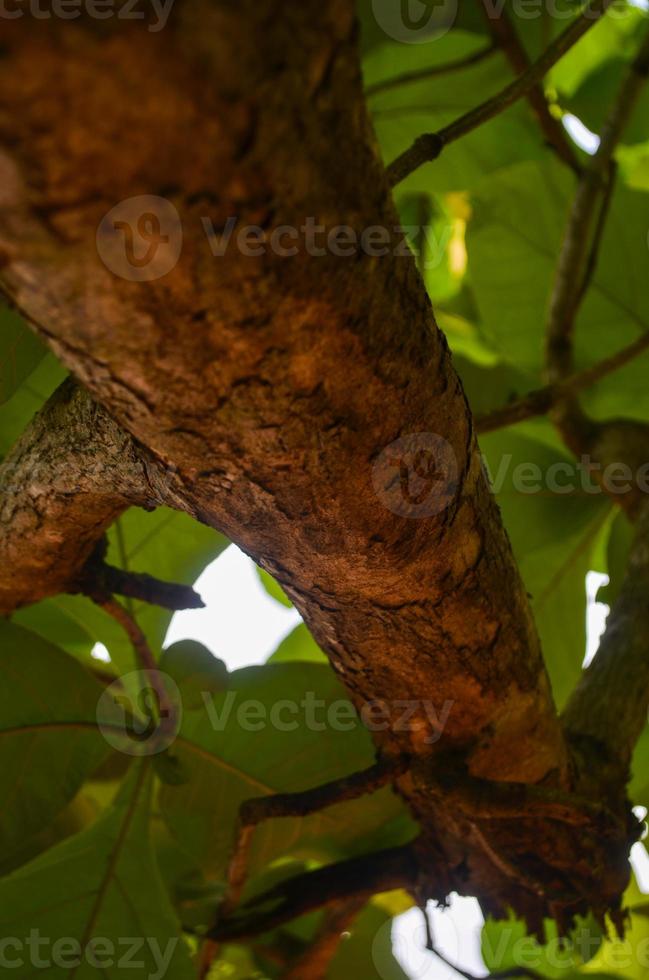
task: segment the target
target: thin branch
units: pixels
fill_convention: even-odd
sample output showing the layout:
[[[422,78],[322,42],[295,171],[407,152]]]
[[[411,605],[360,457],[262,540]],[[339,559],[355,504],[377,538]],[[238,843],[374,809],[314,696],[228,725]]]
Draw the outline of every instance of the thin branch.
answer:
[[[270,930],[304,914],[356,896],[371,896],[379,892],[415,887],[419,872],[419,865],[414,847],[410,844],[399,847],[354,858],[290,878],[251,900],[234,914],[221,918],[208,933],[208,939],[227,941],[248,938]]]
[[[574,352],[573,335],[576,318],[595,269],[612,191],[612,165],[613,155],[641,92],[649,71],[649,33],[624,79],[601,132],[598,150],[590,160],[580,179],[571,209],[560,253],[549,308],[546,332],[546,375],[551,384],[566,378],[574,371]],[[568,447],[577,454],[586,451],[603,426],[592,422],[582,410],[576,398],[568,396],[558,403],[553,412],[553,420]],[[597,206],[601,199],[602,204],[597,218]]]
[[[243,824],[252,826],[271,818],[298,816],[304,817],[341,802],[349,801],[374,792],[393,781],[395,777],[406,771],[408,761],[406,757],[398,757],[389,759],[381,760],[369,768],[302,792],[278,794],[250,799],[243,803],[240,810],[240,820]]]
[[[159,719],[158,724],[158,732],[163,735],[170,731],[175,731],[177,720],[177,710],[166,688],[155,657],[143,632],[135,620],[123,606],[111,597],[99,596],[92,599],[123,628],[130,640],[137,658],[141,667],[146,673],[151,686],[156,695]]]
[[[355,799],[373,792],[390,782],[407,768],[407,760],[403,756],[379,761],[373,766],[367,769],[302,792],[273,795],[251,799],[243,802],[240,808],[232,853],[227,872],[227,893],[219,908],[219,918],[227,918],[234,914],[247,878],[250,852],[256,826],[267,819],[292,816],[306,816],[335,804]],[[204,943],[201,952],[201,977],[206,976],[218,952],[219,947],[212,937]]]
[[[559,120],[555,118],[550,110],[543,87],[537,83],[531,87],[527,93],[527,98],[548,144],[556,153],[558,157],[579,175],[582,168],[574,148]],[[484,14],[493,37],[504,53],[516,74],[522,76],[530,69],[530,60],[504,7],[498,13],[489,0],[481,0]]]
[[[70,591],[77,591],[91,597],[104,596],[108,598],[115,594],[142,601],[173,611],[204,608],[204,602],[191,586],[163,581],[144,573],[139,573],[114,567],[105,562],[107,543],[105,537],[98,545],[93,554],[82,570]]]
[[[574,373],[558,382],[533,391],[507,405],[481,416],[476,419],[476,429],[479,434],[486,434],[507,426],[535,417],[546,414],[552,407],[567,396],[572,395],[597,383],[614,372],[620,369],[649,348],[649,329],[629,345],[609,357],[590,367]]]
[[[250,799],[243,802],[240,808],[235,844],[228,871],[228,894],[222,908],[232,909],[238,901],[247,877],[248,859],[255,828],[259,823],[272,818],[289,817],[304,817],[336,804],[352,800],[374,792],[389,783],[407,768],[407,760],[404,756],[380,761],[367,769],[302,792],[272,795]]]
[[[531,65],[527,71],[499,93],[435,133],[422,135],[386,169],[390,186],[395,186],[420,166],[437,158],[446,146],[471,132],[486,122],[495,117],[528,94],[531,89],[540,82],[550,69],[565,55],[604,14],[614,0],[590,0],[587,6],[562,34],[557,37],[536,62]]]
[[[367,86],[365,90],[367,96],[371,97],[404,85],[450,74],[478,64],[485,60],[497,51],[497,44],[491,43],[467,56],[440,64],[421,69],[403,73],[397,76]]]
[[[583,279],[578,292],[578,307],[582,303],[585,296],[592,283],[597,267],[605,228],[614,192],[617,172],[617,165],[614,159],[609,161],[608,175],[603,192],[601,204],[588,258],[584,272]]]
[[[603,191],[606,196],[612,157],[644,85],[649,67],[649,34],[630,67],[601,132],[599,148],[590,160],[582,175],[575,195],[562,245],[550,306],[547,329],[547,368],[550,381],[558,381],[573,371],[573,355],[572,334],[577,313],[583,297],[582,287],[594,265],[591,250],[591,233],[597,204]],[[595,243],[601,238],[601,229],[595,236]]]

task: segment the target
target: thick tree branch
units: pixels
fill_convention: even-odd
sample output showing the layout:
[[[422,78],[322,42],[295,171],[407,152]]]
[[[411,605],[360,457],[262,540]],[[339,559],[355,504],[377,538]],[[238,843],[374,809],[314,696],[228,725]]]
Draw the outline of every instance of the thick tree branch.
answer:
[[[527,93],[528,100],[549,146],[553,148],[561,160],[577,173],[581,172],[581,165],[575,150],[559,120],[552,115],[542,85],[536,83]],[[530,70],[530,62],[527,53],[505,8],[497,11],[490,0],[481,0],[485,17],[495,42],[501,48],[517,75],[522,76]]]
[[[498,115],[529,93],[558,61],[573,47],[607,10],[613,0],[591,0],[584,9],[566,29],[526,71],[503,90],[436,133],[422,135],[387,168],[388,178],[393,187],[425,163],[435,160],[446,146],[466,135]]]

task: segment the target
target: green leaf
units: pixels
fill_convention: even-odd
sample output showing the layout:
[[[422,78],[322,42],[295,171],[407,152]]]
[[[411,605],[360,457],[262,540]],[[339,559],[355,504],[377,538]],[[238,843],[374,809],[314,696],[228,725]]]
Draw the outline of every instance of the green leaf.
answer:
[[[0,404],[8,401],[48,352],[43,343],[27,326],[21,316],[0,302]]]
[[[5,456],[22,434],[33,417],[41,408],[45,402],[65,378],[67,373],[52,354],[46,354],[32,373],[4,404],[0,403],[0,455]]]
[[[531,162],[509,168],[482,185],[473,196],[474,213],[467,232],[469,272],[486,335],[504,360],[533,374],[541,384],[546,318],[559,252],[575,182],[570,174],[557,163],[549,162],[542,167]],[[637,338],[640,331],[649,328],[645,299],[648,196],[619,187],[614,195],[595,273],[579,316],[576,334],[576,368],[586,368],[613,354]],[[584,404],[597,418],[618,415],[643,418],[649,410],[649,391],[646,384],[647,356],[643,354],[584,394]]]
[[[254,566],[260,580],[266,591],[270,596],[282,605],[288,608],[292,608],[292,603],[276,580],[265,570],[258,566]]]
[[[76,794],[84,781],[108,754],[108,746],[97,727],[96,714],[102,687],[79,663],[58,648],[39,637],[0,618],[0,797],[2,801],[0,812],[0,854],[4,858],[51,820]]]
[[[544,654],[558,706],[564,703],[580,675],[586,647],[586,603],[585,576],[590,569],[600,534],[610,512],[610,503],[601,493],[591,495],[582,492],[581,476],[574,461],[563,453],[509,429],[483,437],[481,441],[504,520],[525,585],[530,594]],[[574,488],[570,493],[562,492],[567,483]]]
[[[293,661],[306,661],[327,663],[328,659],[313,638],[305,624],[301,623],[281,642],[276,650],[269,658],[268,663],[279,663]]]
[[[327,973],[327,980],[346,980],[356,977],[366,980],[407,980],[407,974],[402,970],[393,954],[391,935],[392,918],[376,903],[370,902],[351,925],[344,935]]]
[[[58,845],[25,867],[0,881],[0,935],[14,937],[21,946],[7,953],[7,958],[22,958],[23,964],[12,972],[17,979],[35,976],[34,949],[26,944],[35,931],[44,943],[37,951],[43,962],[47,961],[47,977],[85,979],[98,976],[117,979],[123,976],[129,952],[132,956],[130,967],[137,963],[142,976],[183,980],[192,975],[190,961],[156,866],[149,835],[150,771],[147,763],[136,765],[114,806],[90,828]]]
[[[499,52],[487,59],[452,75],[429,78],[372,95],[369,104],[384,160],[390,163],[422,133],[436,131],[499,91],[513,79],[508,60]],[[482,180],[484,176],[518,161],[547,156],[542,137],[527,106],[518,104],[460,140],[449,145],[437,160],[418,169],[400,185],[400,194],[466,190]],[[391,79],[404,73],[421,70],[464,58],[484,47],[484,40],[467,31],[455,29],[430,44],[385,43],[372,48],[364,60],[364,73],[367,86]]]
[[[182,689],[183,709],[200,708],[203,704],[203,694],[207,695],[226,690],[229,682],[229,674],[225,663],[216,657],[202,644],[193,640],[181,640],[166,648],[160,660],[160,670],[171,677]]]
[[[208,710],[184,712],[181,732],[171,749],[191,776],[189,784],[178,789],[165,785],[160,798],[162,812],[175,838],[203,869],[213,875],[225,875],[239,806],[246,799],[272,793],[304,790],[373,765],[374,751],[368,732],[362,727],[345,693],[328,666],[311,663],[288,663],[241,669],[231,675],[229,691],[214,696]],[[256,831],[252,856],[252,871],[258,871],[281,854],[296,853],[320,856],[349,848],[368,847],[383,833],[396,835],[396,843],[414,830],[401,804],[388,788],[363,799],[336,805],[307,818],[284,818],[263,823]]]
[[[542,977],[570,980],[583,975],[578,971],[580,966],[591,961],[601,947],[604,937],[602,931],[593,919],[579,920],[570,935],[568,943],[559,939],[556,924],[548,919],[545,923],[546,943],[541,945],[536,938],[529,935],[524,921],[511,917],[507,920],[496,921],[488,918],[482,930],[482,954],[487,968],[495,973],[508,971],[520,967],[523,972],[526,967]],[[598,976],[588,972],[587,977]]]

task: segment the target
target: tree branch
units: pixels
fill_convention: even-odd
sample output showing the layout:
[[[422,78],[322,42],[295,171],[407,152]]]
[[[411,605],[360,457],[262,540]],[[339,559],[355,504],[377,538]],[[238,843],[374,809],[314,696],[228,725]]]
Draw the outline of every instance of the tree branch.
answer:
[[[590,251],[596,209],[603,192],[605,201],[610,189],[610,168],[613,155],[645,82],[649,68],[649,35],[631,65],[601,132],[599,148],[587,164],[577,187],[562,244],[548,316],[546,347],[547,370],[550,381],[559,381],[574,370],[572,336],[576,317],[584,295],[583,285],[592,273],[594,262]],[[601,240],[602,224],[600,220],[595,242]]]
[[[568,138],[561,122],[552,115],[542,85],[536,84],[529,89],[527,97],[549,146],[556,152],[557,156],[577,174],[581,173],[581,165],[573,145]],[[483,12],[495,42],[502,50],[508,59],[515,73],[523,77],[530,69],[530,61],[507,12],[504,7],[499,11],[495,10],[491,0],[482,0]]]
[[[290,878],[251,900],[233,914],[220,920],[208,933],[208,938],[218,941],[232,941],[251,937],[275,928],[292,919],[312,911],[330,906],[353,897],[369,897],[379,892],[415,887],[419,876],[418,862],[412,845],[405,846],[357,857]]]
[[[405,85],[438,77],[466,69],[482,62],[495,53],[497,49],[496,44],[492,43],[464,57],[444,63],[413,71],[403,73],[397,76],[366,86],[365,92],[368,98]]]
[[[100,595],[109,597],[115,594],[149,603],[173,611],[204,608],[204,602],[191,586],[163,581],[146,574],[123,570],[105,563],[106,545],[105,539],[99,545],[79,573],[76,583],[70,585],[68,591],[78,591],[91,597]]]
[[[574,328],[578,313],[595,268],[610,198],[613,176],[613,155],[649,73],[649,35],[647,35],[622,84],[601,133],[599,147],[585,168],[576,191],[563,240],[549,309],[546,333],[546,374],[551,384],[561,382],[574,371]],[[599,423],[588,418],[571,391],[554,404],[551,417],[568,447],[577,455],[592,454],[605,468],[610,462],[630,464],[634,468],[639,465],[649,446],[649,426],[624,420]],[[616,500],[633,518],[642,504],[642,495],[634,494],[615,496]],[[597,218],[598,202],[602,204]]]
[[[299,793],[277,794],[249,799],[241,804],[233,851],[228,870],[228,892],[223,904],[221,911],[234,909],[240,897],[247,877],[250,850],[256,826],[265,820],[289,816],[304,817],[336,804],[352,800],[372,793],[391,782],[407,769],[407,758],[380,760],[370,768]]]
[[[632,753],[638,738],[646,726],[649,700],[649,506],[645,501],[644,509],[638,519],[625,582],[608,618],[606,628],[594,660],[584,673],[565,710],[563,721],[568,732],[580,739],[584,737],[596,744],[590,755],[595,755],[610,784],[620,789],[626,783]]]
[[[464,136],[498,115],[527,95],[543,78],[552,67],[573,47],[607,10],[613,0],[591,0],[586,7],[565,30],[549,46],[540,58],[506,88],[436,133],[422,135],[386,169],[391,186],[395,186],[423,164],[437,159],[445,147]]]
[[[83,391],[67,380],[54,394],[0,466],[0,615],[8,615],[21,606],[68,590],[95,547],[98,540],[123,511],[132,505],[150,508],[160,502],[165,492],[165,475],[150,454],[144,451]]]
[[[485,434],[530,418],[546,414],[557,403],[570,396],[595,384],[630,362],[649,348],[649,328],[647,331],[624,348],[595,365],[572,374],[558,382],[533,391],[501,408],[495,410],[476,419],[476,429],[479,434]]]

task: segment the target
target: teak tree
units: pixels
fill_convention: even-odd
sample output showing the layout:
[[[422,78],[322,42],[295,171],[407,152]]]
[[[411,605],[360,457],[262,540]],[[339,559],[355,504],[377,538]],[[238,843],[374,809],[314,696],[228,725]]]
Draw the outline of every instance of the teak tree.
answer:
[[[141,975],[294,977],[403,976],[382,937],[393,913],[457,893],[476,897],[492,921],[517,916],[540,944],[587,921],[605,950],[607,930],[641,932],[645,907],[629,887],[629,851],[643,829],[631,806],[649,804],[647,711],[649,698],[649,406],[646,383],[649,138],[646,125],[649,31],[638,5],[591,0],[519,16],[514,3],[417,4],[427,16],[406,18],[395,3],[178,0],[164,24],[134,18],[131,3],[37,14],[19,4],[0,17],[0,280],[7,307],[2,314],[0,569],[1,932],[24,957],[14,976],[34,976],[34,960],[23,953],[30,931],[72,943],[49,964],[53,976],[119,976],[122,937],[140,937]],[[161,648],[172,610],[201,605],[190,584],[231,540],[256,560],[267,587],[305,619],[266,666],[232,673],[197,643]],[[583,670],[586,571],[608,572],[611,614],[593,663]],[[303,706],[299,724],[258,727],[230,711],[247,700],[272,711],[281,701]],[[560,973],[499,957],[493,976],[577,976],[574,957]],[[570,112],[600,136],[590,155],[574,144],[561,120]],[[336,725],[307,712],[350,699],[360,716]],[[90,655],[102,641],[112,660],[102,665]]]

